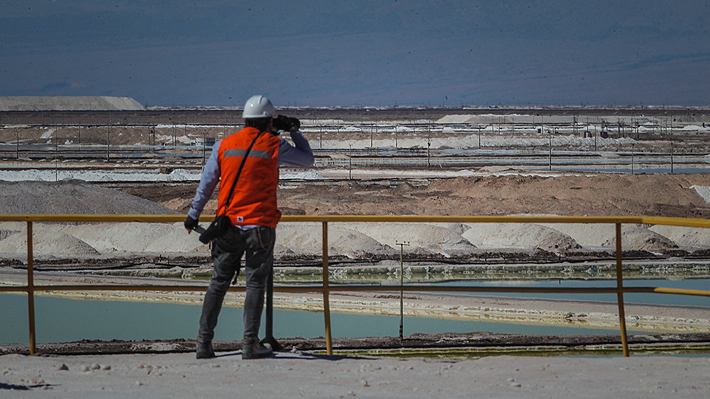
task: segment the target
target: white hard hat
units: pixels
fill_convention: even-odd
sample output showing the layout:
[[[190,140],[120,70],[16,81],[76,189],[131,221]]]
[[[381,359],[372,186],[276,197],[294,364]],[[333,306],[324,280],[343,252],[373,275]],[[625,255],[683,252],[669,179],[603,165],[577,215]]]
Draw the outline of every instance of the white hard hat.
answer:
[[[249,118],[259,118],[272,117],[276,115],[274,107],[268,98],[261,95],[254,95],[245,104],[242,117],[246,119]]]

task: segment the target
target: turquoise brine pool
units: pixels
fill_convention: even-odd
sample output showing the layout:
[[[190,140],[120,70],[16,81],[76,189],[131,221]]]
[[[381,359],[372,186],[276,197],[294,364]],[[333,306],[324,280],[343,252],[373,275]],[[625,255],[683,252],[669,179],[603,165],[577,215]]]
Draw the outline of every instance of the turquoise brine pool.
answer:
[[[37,343],[43,343],[88,340],[157,340],[182,338],[194,340],[202,305],[71,299],[35,296]],[[404,336],[416,333],[472,332],[483,331],[504,333],[547,334],[611,334],[618,335],[619,330],[591,329],[570,327],[538,326],[517,324],[404,317]],[[332,337],[399,336],[399,316],[362,315],[331,313]],[[324,317],[322,312],[276,310],[274,312],[274,337],[279,338],[312,338],[324,336]],[[27,307],[27,296],[22,294],[0,294],[0,306],[3,310],[4,321],[0,327],[0,343],[27,343],[29,339]],[[554,280],[550,281],[486,282],[466,281],[439,283],[443,290],[448,285],[496,286],[512,284],[531,287],[614,287],[615,281]],[[625,303],[647,303],[707,307],[710,319],[710,297],[653,294],[625,294]],[[233,340],[241,338],[242,324],[242,308],[223,307],[214,340]],[[706,290],[710,289],[710,279],[688,279],[683,281],[663,280],[625,280],[625,286],[656,286]],[[605,301],[616,302],[616,294],[514,294],[478,293],[475,295]]]

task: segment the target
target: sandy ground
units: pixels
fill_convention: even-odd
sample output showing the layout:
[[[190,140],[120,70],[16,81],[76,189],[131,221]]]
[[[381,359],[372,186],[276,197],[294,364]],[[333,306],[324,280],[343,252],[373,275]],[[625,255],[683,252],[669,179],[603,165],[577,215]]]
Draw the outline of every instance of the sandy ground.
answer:
[[[413,358],[406,359],[328,356],[297,352],[276,354],[272,359],[242,360],[239,352],[227,352],[209,360],[196,360],[193,353],[152,355],[70,356],[36,357],[17,355],[0,356],[0,397],[103,398],[138,397],[147,399],[211,397],[264,398],[302,397],[311,398],[341,398],[356,397],[379,398],[597,398],[601,397],[654,398],[668,397],[705,398],[710,387],[710,362],[707,358],[657,357],[606,358],[536,357],[490,357],[460,361],[448,361]]]

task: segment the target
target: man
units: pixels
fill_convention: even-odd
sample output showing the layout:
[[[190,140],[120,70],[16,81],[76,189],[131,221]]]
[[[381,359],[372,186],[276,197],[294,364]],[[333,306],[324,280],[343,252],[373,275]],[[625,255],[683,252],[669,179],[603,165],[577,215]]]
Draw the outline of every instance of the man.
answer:
[[[304,167],[312,166],[315,160],[308,142],[299,132],[300,124],[298,119],[277,115],[272,104],[266,97],[258,95],[252,97],[246,102],[243,113],[245,125],[244,129],[216,143],[205,166],[200,183],[184,224],[189,234],[198,224],[199,216],[217,184],[219,188],[217,215],[227,215],[232,224],[223,235],[212,240],[213,275],[205,296],[197,339],[197,359],[215,357],[212,345],[214,331],[223,300],[233,278],[240,268],[241,257],[245,252],[246,293],[243,318],[244,328],[242,359],[250,359],[266,357],[272,354],[270,346],[259,343],[258,334],[264,302],[264,287],[272,270],[275,229],[281,215],[277,207],[276,193],[279,177],[278,166],[283,164]],[[295,146],[278,137],[278,130],[288,130]]]

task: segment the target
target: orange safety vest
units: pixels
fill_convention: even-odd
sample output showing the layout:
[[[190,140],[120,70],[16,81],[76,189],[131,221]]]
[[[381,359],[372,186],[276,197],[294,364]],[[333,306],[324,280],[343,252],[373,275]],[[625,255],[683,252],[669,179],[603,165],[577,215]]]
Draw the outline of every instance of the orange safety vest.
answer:
[[[253,225],[266,226],[275,228],[280,220],[281,214],[277,207],[277,188],[279,179],[278,158],[280,139],[271,133],[263,132],[257,139],[248,155],[226,211],[233,225]],[[217,215],[224,214],[227,198],[245,153],[259,132],[257,128],[247,127],[237,133],[225,138],[221,143],[218,150],[218,161],[220,169],[220,180]]]

